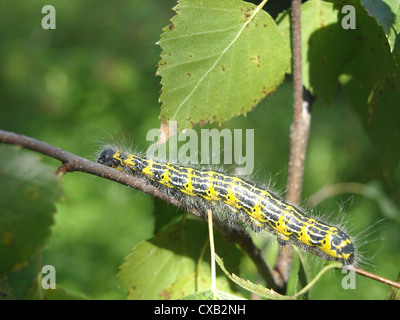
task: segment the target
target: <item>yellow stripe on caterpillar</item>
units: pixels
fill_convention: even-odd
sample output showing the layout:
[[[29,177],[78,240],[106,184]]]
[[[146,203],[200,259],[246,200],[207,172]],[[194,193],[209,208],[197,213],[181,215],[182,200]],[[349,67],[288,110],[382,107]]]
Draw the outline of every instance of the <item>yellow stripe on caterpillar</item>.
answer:
[[[126,172],[143,176],[156,186],[178,193],[181,198],[190,197],[190,200],[194,200],[204,209],[220,204],[226,207],[233,221],[240,223],[244,219],[252,225],[254,230],[264,229],[276,235],[281,242],[288,242],[328,260],[338,260],[345,264],[353,264],[355,256],[353,243],[348,235],[339,229],[317,220],[306,216],[300,210],[284,201],[269,191],[241,178],[210,170],[197,169],[190,167],[156,160],[131,154],[126,155],[117,150],[111,149],[105,149],[99,157],[98,162],[107,166]]]

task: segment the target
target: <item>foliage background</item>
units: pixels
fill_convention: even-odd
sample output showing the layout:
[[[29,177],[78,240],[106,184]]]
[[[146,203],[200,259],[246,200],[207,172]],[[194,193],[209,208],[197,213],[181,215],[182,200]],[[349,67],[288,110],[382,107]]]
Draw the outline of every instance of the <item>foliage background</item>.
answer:
[[[15,0],[11,6],[8,1],[0,1],[0,128],[33,137],[95,161],[99,149],[115,135],[124,134],[133,149],[146,150],[150,143],[145,141],[147,130],[158,127],[160,78],[155,75],[161,49],[155,45],[173,13],[171,9],[176,3],[170,0],[136,1],[29,1]],[[57,284],[90,298],[103,299],[124,299],[127,293],[117,285],[118,268],[133,247],[142,240],[151,238],[166,209],[178,214],[175,208],[168,209],[148,196],[105,180],[74,172],[63,177],[64,200],[58,204],[52,235],[43,252],[42,263],[54,265],[57,271]],[[391,185],[376,180],[383,175],[374,165],[377,154],[363,131],[363,125],[342,90],[338,87],[330,107],[318,101],[313,105],[312,122],[303,193],[305,199],[325,186],[341,182],[379,183],[383,191],[379,195],[399,205],[400,167],[396,169]],[[255,179],[262,181],[272,180],[277,190],[284,190],[287,168],[289,129],[292,118],[292,86],[289,78],[279,89],[245,117],[236,118],[219,126],[210,124],[205,127],[255,129]],[[389,217],[377,201],[361,195],[345,194],[330,198],[319,206],[318,210],[333,216],[344,215],[355,235],[383,218],[363,248],[366,257],[373,257],[372,266],[366,267],[389,279],[396,279],[399,271],[400,213]],[[321,299],[326,298],[384,298],[389,290],[387,286],[357,277],[357,290],[343,290],[340,284],[342,277],[340,273],[332,272],[319,281],[311,293],[311,298]],[[8,277],[16,298],[21,298],[37,269],[34,261]],[[43,30],[41,26],[41,8],[47,4],[54,5],[57,11],[57,30]],[[259,280],[251,263],[245,259],[241,263],[243,275],[255,281]],[[265,239],[256,236],[256,241],[265,247],[266,255],[272,263],[276,245],[265,245]],[[57,166],[58,162],[45,158],[45,162]],[[344,205],[344,210],[337,212],[340,205]]]

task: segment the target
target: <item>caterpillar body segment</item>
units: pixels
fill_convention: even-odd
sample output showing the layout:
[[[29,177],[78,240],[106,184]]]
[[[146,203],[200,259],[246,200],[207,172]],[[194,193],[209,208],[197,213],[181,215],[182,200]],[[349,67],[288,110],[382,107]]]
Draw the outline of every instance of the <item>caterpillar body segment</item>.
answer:
[[[117,150],[111,149],[105,149],[99,157],[98,162],[118,170],[140,175],[150,180],[154,185],[167,188],[183,197],[187,197],[210,206],[222,204],[227,207],[233,221],[250,221],[254,230],[266,230],[276,235],[280,243],[290,243],[328,260],[336,260],[346,264],[352,264],[354,260],[354,246],[349,236],[338,228],[308,217],[301,211],[295,207],[285,202],[269,191],[239,177],[229,175],[215,171],[203,169],[197,169],[182,165],[159,161],[152,159],[131,154],[124,154]]]

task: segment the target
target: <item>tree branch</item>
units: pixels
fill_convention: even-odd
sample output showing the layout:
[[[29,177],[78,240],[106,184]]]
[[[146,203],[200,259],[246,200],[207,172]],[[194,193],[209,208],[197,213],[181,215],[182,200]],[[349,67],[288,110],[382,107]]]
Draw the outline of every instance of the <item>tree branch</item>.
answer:
[[[8,144],[18,145],[24,148],[49,156],[62,162],[62,165],[58,168],[56,173],[62,173],[78,171],[94,175],[111,180],[136,189],[165,201],[177,207],[182,207],[180,202],[175,198],[164,193],[154,186],[148,183],[138,176],[130,175],[114,169],[78,156],[44,142],[22,135],[11,132],[0,130],[0,142]],[[277,287],[275,278],[276,276],[265,261],[261,253],[260,249],[256,247],[248,233],[244,231],[235,230],[229,227],[221,221],[214,219],[214,223],[216,227],[224,236],[229,241],[237,243],[253,262],[269,288],[276,289]],[[205,213],[193,208],[188,212],[205,220]]]
[[[293,109],[294,115],[290,130],[290,149],[288,171],[286,200],[295,205],[299,203],[301,196],[301,192],[303,180],[305,158],[307,147],[311,117],[310,111],[312,100],[310,96],[305,99],[307,93],[303,91],[302,78],[302,65],[301,42],[301,0],[292,0],[292,10],[291,14],[292,34],[293,72]],[[281,275],[280,292],[285,294],[292,263],[292,249],[289,245],[280,248],[275,266],[275,270]]]

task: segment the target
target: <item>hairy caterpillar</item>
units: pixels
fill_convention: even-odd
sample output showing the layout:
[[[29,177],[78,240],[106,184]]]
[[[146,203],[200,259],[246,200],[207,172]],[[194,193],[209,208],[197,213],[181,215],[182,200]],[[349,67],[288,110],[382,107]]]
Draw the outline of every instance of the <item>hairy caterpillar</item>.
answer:
[[[266,230],[276,235],[280,244],[291,243],[325,259],[339,261],[346,265],[354,263],[354,246],[349,236],[338,228],[308,217],[298,209],[282,200],[271,192],[241,178],[210,170],[202,169],[196,169],[191,167],[165,162],[160,162],[153,159],[131,154],[124,154],[120,151],[109,148],[103,151],[98,158],[98,162],[110,167],[133,174],[141,175],[160,188],[166,188],[182,196],[189,197],[204,207],[214,207],[221,204],[228,209],[229,213],[235,221],[250,222],[255,231]]]

